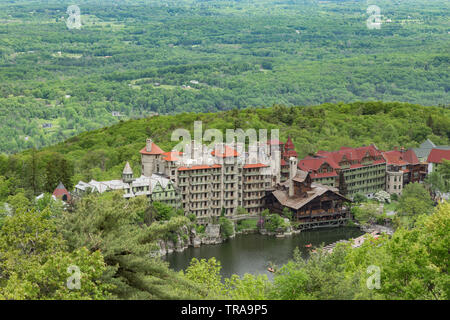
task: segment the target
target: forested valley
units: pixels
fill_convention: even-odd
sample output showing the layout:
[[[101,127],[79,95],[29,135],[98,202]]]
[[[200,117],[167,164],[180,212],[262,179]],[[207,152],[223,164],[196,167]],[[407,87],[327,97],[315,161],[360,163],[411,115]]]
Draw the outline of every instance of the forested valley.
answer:
[[[79,133],[110,125],[121,120],[186,112],[212,112],[280,104],[288,106],[306,106],[328,103],[380,100],[449,107],[449,48],[448,1],[394,1],[380,0],[375,3],[381,8],[382,24],[380,29],[370,29],[365,25],[369,16],[366,11],[372,1],[316,1],[312,0],[284,1],[267,0],[225,1],[100,1],[86,0],[76,2],[80,9],[81,29],[71,29],[67,27],[69,1],[1,1],[0,8],[0,152],[9,154],[28,148],[39,148],[59,142]]]
[[[417,147],[428,138],[438,145],[450,145],[449,75],[450,67],[448,1],[410,0],[193,0],[159,1],[147,0],[79,1],[81,28],[70,28],[73,13],[66,10],[75,3],[65,0],[0,0],[0,300],[163,299],[335,300],[339,299],[446,300],[450,299],[449,254],[450,205],[447,200],[439,203],[433,195],[450,192],[450,161],[445,160],[421,183],[410,183],[388,203],[357,193],[348,207],[352,215],[345,227],[362,227],[387,222],[393,234],[367,235],[366,242],[355,248],[350,242],[337,244],[331,253],[322,245],[312,248],[305,260],[299,250],[269,278],[264,274],[221,277],[221,260],[192,259],[189,266],[176,273],[161,256],[160,241],[182,242],[190,232],[205,233],[205,225],[198,223],[196,216],[140,195],[126,200],[122,191],[86,194],[66,203],[52,198],[52,193],[61,181],[70,192],[79,181],[120,179],[126,162],[130,163],[135,177],[141,176],[141,150],[149,137],[166,152],[179,143],[170,138],[175,129],[183,128],[193,132],[194,122],[201,121],[203,129],[256,129],[279,130],[282,142],[291,136],[299,159],[323,150],[374,145],[381,150]],[[215,220],[225,242],[235,230],[261,228],[260,219],[272,232],[291,223],[288,209],[280,214],[263,210],[258,219],[235,222],[222,216]],[[381,28],[368,28],[368,6],[375,4],[381,9]],[[373,291],[366,282],[370,266],[380,267],[382,286]],[[68,281],[78,274],[78,288]],[[387,218],[387,209],[395,213]]]

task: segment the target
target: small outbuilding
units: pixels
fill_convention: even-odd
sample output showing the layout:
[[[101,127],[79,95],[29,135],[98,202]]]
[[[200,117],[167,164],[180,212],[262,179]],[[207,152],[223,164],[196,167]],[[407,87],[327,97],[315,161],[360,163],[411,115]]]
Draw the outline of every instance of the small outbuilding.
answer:
[[[60,182],[57,187],[54,191],[53,194],[56,198],[65,202],[67,202],[71,200],[71,196],[69,192],[67,190],[62,182]]]

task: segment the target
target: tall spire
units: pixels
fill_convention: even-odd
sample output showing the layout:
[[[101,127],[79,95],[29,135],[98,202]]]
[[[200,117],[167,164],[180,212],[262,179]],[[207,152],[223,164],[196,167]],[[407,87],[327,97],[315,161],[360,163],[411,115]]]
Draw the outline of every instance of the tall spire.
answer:
[[[132,182],[134,180],[133,176],[133,172],[130,165],[128,161],[127,161],[122,174],[122,178],[123,182],[128,183]]]
[[[292,157],[298,157],[298,155],[296,151],[295,152],[295,147],[292,140],[290,136],[289,135],[286,144],[285,142],[284,149],[284,153],[283,155],[285,159],[286,160]]]
[[[123,171],[123,174],[133,174],[133,172],[130,165],[128,161],[127,161]]]

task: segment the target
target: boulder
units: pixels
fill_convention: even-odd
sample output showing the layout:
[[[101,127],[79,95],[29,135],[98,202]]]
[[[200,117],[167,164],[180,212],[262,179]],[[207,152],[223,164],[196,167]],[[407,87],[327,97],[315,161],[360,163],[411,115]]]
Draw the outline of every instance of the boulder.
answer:
[[[202,243],[202,239],[200,237],[196,236],[195,237],[194,239],[193,237],[192,243],[193,247],[198,248],[196,247],[200,247]]]
[[[160,249],[160,255],[166,255],[167,253],[166,245],[164,241],[160,240],[158,242]]]
[[[174,246],[175,248],[173,241],[169,241],[171,240],[167,241],[166,245],[166,249],[167,253],[172,253],[174,250]]]

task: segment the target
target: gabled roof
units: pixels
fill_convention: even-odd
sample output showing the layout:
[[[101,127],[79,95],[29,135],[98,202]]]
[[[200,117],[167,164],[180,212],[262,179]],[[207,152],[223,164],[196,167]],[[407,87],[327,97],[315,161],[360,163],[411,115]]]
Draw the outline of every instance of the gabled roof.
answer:
[[[436,147],[436,146],[431,140],[427,138],[420,146],[420,148],[425,148],[432,149]]]
[[[298,167],[303,170],[306,171],[312,170],[315,171],[319,169],[322,165],[322,164],[326,163],[335,169],[339,169],[340,168],[338,164],[331,158],[319,157],[313,158],[315,157],[308,157],[304,159],[303,159],[298,162]]]
[[[383,156],[386,160],[387,164],[399,166],[404,166],[410,164],[419,164],[420,162],[416,155],[416,154],[413,149],[409,149],[406,151],[393,150],[389,151],[383,152]]]
[[[428,157],[427,162],[430,163],[441,163],[443,159],[450,160],[450,150],[432,149]]]
[[[421,162],[418,159],[418,158],[413,149],[408,149],[404,154],[403,158],[409,163],[412,164],[418,164]]]
[[[383,153],[383,157],[384,157],[387,163],[387,164],[391,165],[402,166],[410,164],[405,160],[403,158],[403,152],[397,150],[393,150],[391,151],[387,151]]]
[[[309,172],[301,170],[297,170],[297,174],[294,176],[292,180],[298,182],[304,182],[307,178],[309,174]]]
[[[152,192],[153,190],[153,182],[155,181],[164,189],[166,189],[169,184],[172,184],[172,181],[169,179],[161,175],[157,174],[152,174],[151,178],[152,186]]]
[[[437,146],[429,139],[427,139],[421,144],[419,148],[415,148],[413,149],[418,158],[422,161],[425,161],[428,157],[432,149],[449,150],[450,150],[450,146],[445,146],[441,145]]]
[[[145,147],[142,149],[141,149],[140,153],[144,155],[156,155],[163,154],[164,152],[160,147],[153,142],[152,143],[151,151],[149,153],[146,149],[146,147]]]
[[[297,210],[301,208],[310,202],[314,199],[326,193],[327,192],[331,192],[339,196],[347,201],[351,201],[344,196],[338,193],[338,189],[328,186],[319,184],[311,183],[312,190],[307,192],[307,197],[302,197],[295,194],[294,197],[289,197],[289,193],[288,190],[277,190],[272,193],[277,200],[278,200],[281,205]]]
[[[360,167],[364,166],[361,162],[366,156],[375,157],[381,156],[382,160],[375,160],[372,164],[378,164],[385,163],[385,161],[382,157],[382,153],[373,145],[362,147],[357,148],[343,147],[337,151],[331,152],[320,150],[317,152],[315,157],[309,156],[299,161],[298,166],[301,169],[306,171],[310,170],[317,171],[325,162],[329,165],[334,169],[340,169],[339,163],[344,160],[352,162],[356,161],[358,164],[351,164],[350,168]]]

